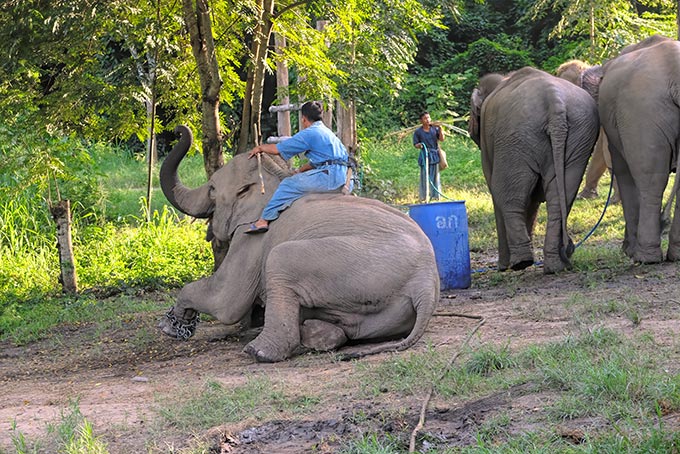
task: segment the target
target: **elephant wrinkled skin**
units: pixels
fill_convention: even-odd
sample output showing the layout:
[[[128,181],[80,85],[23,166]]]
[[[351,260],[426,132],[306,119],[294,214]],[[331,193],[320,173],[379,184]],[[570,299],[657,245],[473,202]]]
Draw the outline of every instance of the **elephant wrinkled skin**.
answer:
[[[263,362],[281,361],[306,349],[327,350],[338,348],[348,341],[389,341],[367,347],[356,356],[409,348],[421,337],[439,299],[439,280],[432,244],[416,223],[404,214],[377,201],[338,193],[307,195],[285,210],[265,234],[243,235],[244,231],[258,216],[282,178],[292,173],[290,167],[278,156],[262,155],[262,174],[266,193],[262,195],[257,159],[248,159],[247,155],[236,155],[201,187],[193,189],[185,187],[177,177],[177,168],[191,145],[192,138],[189,128],[180,125],[181,138],[163,164],[161,170],[161,186],[168,200],[181,211],[191,216],[211,219],[211,234],[227,251],[213,275],[188,284],[180,292],[170,316],[179,320],[176,324],[166,318],[159,324],[164,333],[178,336],[178,325],[186,325],[190,317],[197,312],[208,313],[228,326],[247,321],[255,304],[264,304],[264,326],[260,334],[244,348],[246,352]]]
[[[680,42],[656,35],[641,42],[624,48],[618,56],[602,65],[587,69],[583,76],[583,86],[598,102],[600,121],[608,137],[613,169],[619,185],[625,220],[624,252],[636,262],[645,263],[655,263],[663,260],[663,252],[661,248],[661,210],[663,194],[668,182],[670,172],[676,170],[680,137]],[[669,244],[666,259],[672,261],[680,260],[680,207],[676,206],[669,235]]]
[[[538,208],[541,202],[546,201],[548,218],[544,246],[544,273],[555,273],[571,266],[569,258],[575,249],[567,231],[567,218],[580,184],[587,163],[596,140],[599,128],[596,104],[584,90],[567,81],[530,67],[525,67],[505,77],[497,74],[485,75],[472,95],[469,129],[471,136],[482,152],[482,167],[493,200],[498,238],[499,255],[498,266],[500,270],[526,268],[534,262],[531,238]]]

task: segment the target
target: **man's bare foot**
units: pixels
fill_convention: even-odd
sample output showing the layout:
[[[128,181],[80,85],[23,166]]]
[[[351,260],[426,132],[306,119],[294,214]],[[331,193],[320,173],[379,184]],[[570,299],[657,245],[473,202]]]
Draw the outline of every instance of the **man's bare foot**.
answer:
[[[255,223],[251,223],[249,227],[244,233],[249,234],[263,233],[268,231],[268,228],[269,222],[263,219],[258,219]]]

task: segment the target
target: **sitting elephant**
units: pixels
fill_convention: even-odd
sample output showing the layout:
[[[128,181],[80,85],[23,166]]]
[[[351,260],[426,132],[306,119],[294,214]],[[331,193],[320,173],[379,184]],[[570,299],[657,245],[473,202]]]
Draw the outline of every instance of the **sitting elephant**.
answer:
[[[526,268],[534,262],[531,238],[538,208],[542,201],[546,201],[548,218],[544,246],[544,270],[546,274],[560,271],[571,266],[569,259],[575,249],[567,231],[567,218],[579,187],[585,168],[598,135],[599,127],[596,104],[584,90],[567,81],[531,67],[525,67],[507,76],[492,74],[484,76],[472,94],[469,133],[481,150],[483,172],[492,196],[496,221],[499,253],[498,266],[500,270]]]
[[[676,170],[679,157],[680,123],[680,42],[656,35],[641,42],[624,48],[617,57],[600,66],[594,66],[583,73],[583,86],[598,102],[600,120],[608,138],[614,173],[619,185],[626,227],[623,248],[624,252],[636,262],[645,263],[656,263],[663,260],[663,252],[661,248],[661,211],[663,195],[668,182],[670,172]],[[680,216],[676,205],[669,236],[669,244],[666,258],[670,261],[680,260]]]
[[[195,330],[195,317],[198,312],[208,313],[224,324],[232,325],[249,320],[254,304],[264,304],[264,328],[243,350],[263,362],[281,361],[306,349],[327,350],[338,348],[347,342],[390,340],[365,349],[354,356],[407,349],[422,336],[439,299],[440,283],[432,245],[418,225],[406,215],[378,201],[336,193],[312,194],[297,200],[274,221],[265,235],[244,235],[244,231],[259,215],[282,179],[292,174],[291,167],[279,156],[261,155],[261,178],[257,159],[249,159],[246,154],[236,155],[203,185],[193,190],[185,186],[178,179],[177,168],[193,142],[191,132],[186,126],[179,126],[181,137],[161,167],[160,178],[162,190],[172,205],[189,216],[211,219],[211,233],[223,247],[224,257],[212,275],[188,284],[180,291],[175,305],[160,324],[161,331],[173,337],[189,338]]]

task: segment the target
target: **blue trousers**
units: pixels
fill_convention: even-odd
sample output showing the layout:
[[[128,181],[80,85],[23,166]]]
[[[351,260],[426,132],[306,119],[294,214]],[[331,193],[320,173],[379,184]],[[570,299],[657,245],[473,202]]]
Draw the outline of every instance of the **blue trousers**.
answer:
[[[280,212],[286,209],[296,200],[308,193],[331,192],[338,190],[344,185],[345,180],[339,181],[339,175],[326,169],[315,169],[299,173],[283,179],[270,200],[263,210],[262,218],[268,221],[274,220],[278,218]]]

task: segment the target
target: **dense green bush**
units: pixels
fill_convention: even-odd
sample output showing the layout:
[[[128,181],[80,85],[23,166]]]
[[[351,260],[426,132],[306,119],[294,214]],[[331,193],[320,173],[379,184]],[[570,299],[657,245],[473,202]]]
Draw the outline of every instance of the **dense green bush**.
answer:
[[[505,73],[519,69],[525,66],[534,66],[534,62],[532,61],[528,52],[521,50],[510,48],[503,44],[483,38],[469,45],[463,59],[469,66],[473,65],[477,67],[479,76],[489,73]]]

